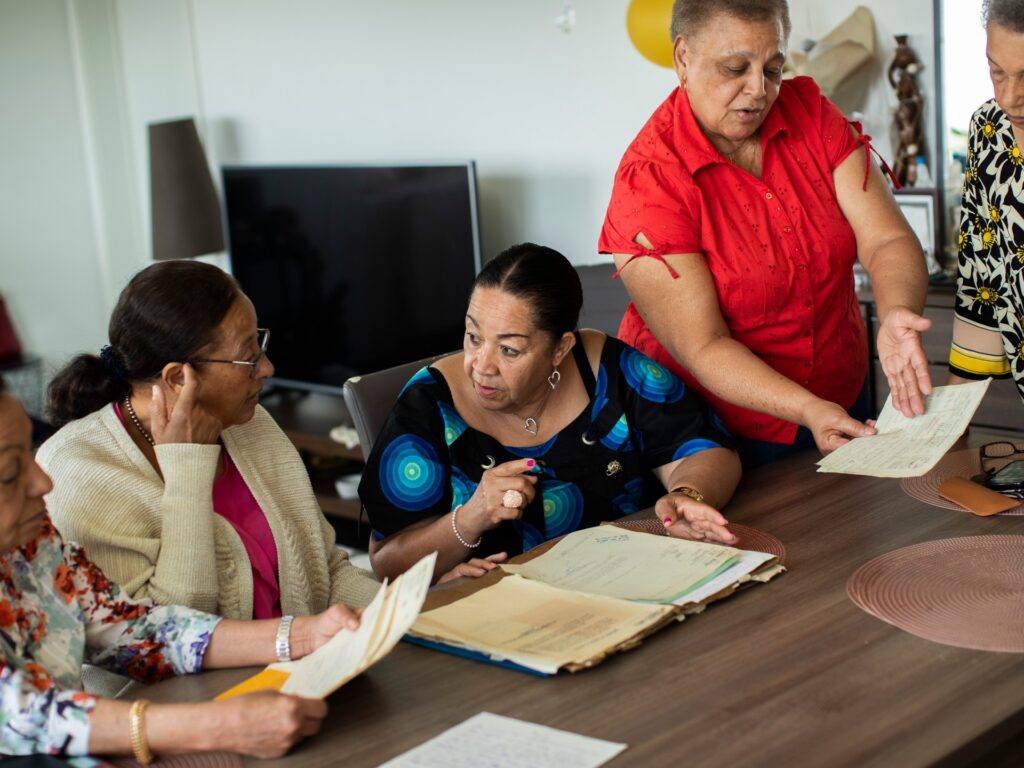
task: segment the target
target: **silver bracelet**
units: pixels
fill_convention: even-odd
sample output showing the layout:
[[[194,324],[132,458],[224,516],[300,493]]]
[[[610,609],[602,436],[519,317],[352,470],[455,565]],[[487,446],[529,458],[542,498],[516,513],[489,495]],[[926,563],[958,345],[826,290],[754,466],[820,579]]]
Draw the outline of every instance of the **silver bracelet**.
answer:
[[[456,519],[456,514],[458,510],[463,505],[459,504],[451,511],[451,526],[454,534],[460,543],[466,548],[473,549],[479,547],[482,542],[482,535],[475,543],[471,543],[464,539],[457,528]]]
[[[290,631],[294,616],[290,615],[286,615],[281,618],[277,631],[275,643],[276,658],[278,662],[289,662],[292,660],[291,656]]]

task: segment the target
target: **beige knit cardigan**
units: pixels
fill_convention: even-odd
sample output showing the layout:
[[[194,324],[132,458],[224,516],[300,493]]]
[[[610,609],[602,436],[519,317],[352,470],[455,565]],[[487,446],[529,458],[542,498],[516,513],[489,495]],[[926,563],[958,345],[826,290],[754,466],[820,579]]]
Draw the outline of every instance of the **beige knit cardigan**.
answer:
[[[244,546],[231,524],[213,511],[212,488],[220,456],[220,445],[173,444],[156,446],[162,480],[124,428],[111,405],[63,427],[38,450],[37,459],[54,480],[54,490],[45,498],[53,521],[65,538],[80,543],[105,574],[135,598],[149,598],[158,604],[187,606],[231,618],[253,618],[253,570]],[[291,442],[261,406],[251,421],[222,432],[222,442],[267,518],[277,548],[282,612],[306,616],[321,611],[337,601],[359,607],[368,604],[380,585],[369,573],[352,565],[344,552],[335,546],[335,535],[318,506],[302,461]]]

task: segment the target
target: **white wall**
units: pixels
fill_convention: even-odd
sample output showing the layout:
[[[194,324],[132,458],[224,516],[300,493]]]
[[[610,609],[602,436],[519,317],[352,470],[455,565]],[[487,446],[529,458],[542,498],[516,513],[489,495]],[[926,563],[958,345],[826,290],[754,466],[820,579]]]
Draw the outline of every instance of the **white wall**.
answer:
[[[107,310],[93,202],[95,189],[90,168],[90,149],[85,140],[81,82],[77,78],[76,48],[67,8],[62,0],[34,0],[30,3],[4,0],[0,8],[0,102],[4,116],[0,123],[0,285],[25,348],[55,358],[94,345],[105,332]]]
[[[892,112],[896,101],[886,79],[886,72],[893,58],[896,34],[907,34],[910,47],[917,53],[924,67],[918,78],[918,84],[925,100],[925,114],[923,124],[933,178],[936,169],[933,153],[936,137],[935,97],[936,67],[933,0],[856,0],[825,2],[818,0],[790,0],[792,28],[791,47],[798,47],[804,39],[819,39],[846,18],[856,5],[863,5],[873,13],[876,30],[876,57],[845,84],[835,96],[836,103],[848,114],[856,111],[864,114],[864,128],[873,137],[875,146],[890,164],[894,158],[892,147]],[[975,0],[958,0],[963,3]]]
[[[26,346],[54,358],[104,343],[106,318],[128,274],[149,259],[146,123],[195,114],[212,163],[326,163],[473,158],[478,164],[485,257],[514,242],[530,239],[557,247],[578,263],[596,262],[596,241],[614,171],[623,149],[675,83],[673,72],[651,65],[633,49],[624,30],[627,0],[575,0],[577,27],[567,35],[553,25],[564,0],[460,0],[360,2],[353,0],[0,0],[0,97],[7,118],[0,127],[0,287],[10,299]],[[864,111],[879,148],[887,155],[891,98],[883,77],[893,49],[892,34],[905,31],[928,68],[921,85],[929,93],[933,74],[932,0],[865,0],[877,19],[879,46],[877,61],[838,100],[844,109]],[[855,7],[853,1],[792,0],[793,42],[822,35]]]

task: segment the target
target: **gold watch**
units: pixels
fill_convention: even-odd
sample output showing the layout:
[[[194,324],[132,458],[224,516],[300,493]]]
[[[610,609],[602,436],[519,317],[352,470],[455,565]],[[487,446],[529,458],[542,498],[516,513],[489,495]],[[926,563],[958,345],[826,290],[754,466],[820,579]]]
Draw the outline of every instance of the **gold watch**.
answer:
[[[670,493],[680,493],[690,497],[691,498],[700,503],[704,502],[704,496],[700,491],[688,486],[679,486],[672,489]]]

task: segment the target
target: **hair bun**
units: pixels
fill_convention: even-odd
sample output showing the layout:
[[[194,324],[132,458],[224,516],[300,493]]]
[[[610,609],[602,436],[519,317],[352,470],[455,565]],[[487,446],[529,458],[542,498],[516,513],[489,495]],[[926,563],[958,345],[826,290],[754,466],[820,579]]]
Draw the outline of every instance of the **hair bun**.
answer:
[[[105,367],[112,377],[120,381],[126,381],[127,378],[125,369],[115,351],[110,345],[106,345],[101,348],[99,356]]]

